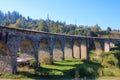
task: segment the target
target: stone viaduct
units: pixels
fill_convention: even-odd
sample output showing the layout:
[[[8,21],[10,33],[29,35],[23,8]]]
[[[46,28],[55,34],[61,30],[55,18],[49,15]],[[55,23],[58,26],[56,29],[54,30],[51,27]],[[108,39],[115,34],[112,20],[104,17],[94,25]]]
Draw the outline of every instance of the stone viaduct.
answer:
[[[39,67],[39,60],[43,54],[44,54],[48,53],[50,57],[50,61],[53,62],[53,61],[58,59],[58,56],[60,56],[62,60],[66,59],[67,58],[75,58],[88,59],[89,61],[89,49],[94,45],[91,43],[94,43],[96,52],[96,55],[98,55],[103,51],[107,52],[110,51],[110,47],[111,45],[114,46],[114,43],[120,41],[120,39],[103,38],[95,37],[87,37],[75,36],[59,34],[55,34],[43,32],[41,32],[25,29],[11,28],[3,26],[0,26],[0,73],[16,73],[17,69],[17,52],[18,54],[20,50],[24,55],[24,53],[29,55],[33,57],[37,60],[38,65]],[[56,56],[54,55],[59,54]],[[39,54],[40,53],[42,54]]]

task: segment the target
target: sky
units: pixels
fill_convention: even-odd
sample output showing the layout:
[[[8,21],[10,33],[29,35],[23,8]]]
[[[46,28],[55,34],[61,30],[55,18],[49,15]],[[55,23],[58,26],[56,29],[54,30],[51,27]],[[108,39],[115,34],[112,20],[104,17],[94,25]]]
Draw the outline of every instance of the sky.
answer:
[[[49,16],[49,19],[56,21],[58,20],[59,21],[66,22],[66,24],[74,24],[79,25],[92,26],[96,24],[98,24],[103,30],[107,29],[107,27],[111,27],[113,29],[120,29],[120,0],[0,0],[0,10],[4,12],[11,11],[17,11],[21,14],[26,17],[28,16],[34,19],[47,19],[47,16]]]

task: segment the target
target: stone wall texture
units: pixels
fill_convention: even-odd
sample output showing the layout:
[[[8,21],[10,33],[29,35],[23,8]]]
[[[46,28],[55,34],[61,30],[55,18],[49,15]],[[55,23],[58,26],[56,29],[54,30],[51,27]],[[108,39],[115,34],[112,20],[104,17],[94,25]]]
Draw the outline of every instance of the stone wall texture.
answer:
[[[32,30],[20,29],[10,28],[2,26],[0,26],[0,73],[16,73],[17,71],[17,53],[25,54],[23,56],[24,56],[27,55],[27,57],[31,57],[30,56],[37,60],[39,67],[39,63],[46,62],[50,63],[57,60],[61,60],[69,58],[76,58],[89,59],[89,47],[92,45],[89,45],[90,40],[91,41],[95,41],[97,40],[99,44],[95,44],[96,50],[98,50],[98,48],[103,51],[104,51],[106,48],[108,52],[110,50],[109,47],[110,47],[109,44],[105,45],[107,40],[107,43],[113,42],[112,43],[116,42],[119,43],[120,41],[120,39],[116,39],[93,37],[89,37],[75,36],[60,34],[55,34],[43,32],[34,31]],[[22,57],[22,55],[20,55],[21,57]]]

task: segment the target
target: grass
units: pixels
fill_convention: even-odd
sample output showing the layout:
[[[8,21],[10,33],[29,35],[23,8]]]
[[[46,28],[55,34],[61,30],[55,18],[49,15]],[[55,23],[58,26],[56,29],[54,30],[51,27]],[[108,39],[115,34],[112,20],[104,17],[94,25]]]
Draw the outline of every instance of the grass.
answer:
[[[48,65],[41,65],[41,66],[36,72],[34,69],[30,68],[27,66],[23,67],[19,67],[18,70],[17,74],[16,75],[10,74],[0,74],[0,78],[4,79],[2,78],[17,79],[43,79],[41,80],[45,79],[54,80],[69,79],[75,79],[75,77],[82,78],[95,78],[93,79],[99,78],[100,75],[98,74],[100,73],[99,70],[102,69],[102,71],[106,71],[106,72],[110,70],[115,72],[118,78],[120,76],[119,73],[120,73],[120,69],[118,67],[115,71],[114,67],[113,69],[111,68],[105,68],[102,66],[100,64],[87,61],[78,59],[69,59],[67,60],[54,62],[51,66],[50,64]]]

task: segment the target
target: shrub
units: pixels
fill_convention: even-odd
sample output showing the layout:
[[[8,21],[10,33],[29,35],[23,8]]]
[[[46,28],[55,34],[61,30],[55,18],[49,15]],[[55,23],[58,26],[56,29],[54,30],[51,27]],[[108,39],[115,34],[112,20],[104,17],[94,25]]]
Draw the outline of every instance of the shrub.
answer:
[[[30,63],[30,67],[35,68],[33,69],[37,68],[37,61],[35,60],[31,60]]]
[[[78,80],[80,76],[79,74],[79,70],[77,69],[75,72],[75,80]]]
[[[19,57],[21,53],[19,52],[17,52],[17,57]]]
[[[84,66],[79,68],[79,73],[81,77],[96,77],[97,75],[93,68],[91,67],[86,67]]]
[[[117,58],[118,62],[118,66],[120,67],[120,51],[117,51],[114,53],[116,58]]]
[[[103,63],[102,61],[103,66],[117,66],[118,62],[117,58],[113,55],[115,54],[109,53],[108,55],[104,55],[103,58]],[[106,64],[108,65],[103,65]]]
[[[103,69],[101,67],[98,71],[98,75],[101,76],[105,75],[103,73]]]
[[[103,65],[105,67],[113,66],[117,66],[119,64],[119,60],[116,56],[115,53],[116,55],[116,51],[112,52],[114,51],[110,52],[105,52],[101,53],[101,55],[97,58],[95,58],[95,56],[92,52],[90,56],[91,60],[91,61],[96,62]],[[117,51],[117,53],[118,53],[118,52]]]
[[[109,68],[104,68],[103,71],[103,76],[114,76],[113,72],[114,71]]]

